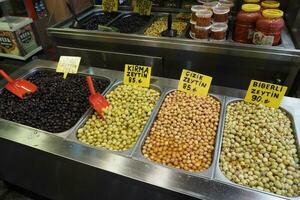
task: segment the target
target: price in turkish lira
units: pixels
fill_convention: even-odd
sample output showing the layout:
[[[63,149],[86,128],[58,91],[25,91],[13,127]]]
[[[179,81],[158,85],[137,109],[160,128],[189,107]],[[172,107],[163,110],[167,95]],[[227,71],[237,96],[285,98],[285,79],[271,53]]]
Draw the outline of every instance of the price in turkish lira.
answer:
[[[212,80],[212,77],[208,76],[202,74],[187,70],[184,69],[182,72],[180,80],[178,86],[178,90],[185,92],[189,94],[194,94],[200,96],[205,96],[208,94]]]
[[[275,108],[279,108],[280,105],[287,90],[287,87],[285,86],[278,85],[265,82],[258,81],[253,79],[250,83],[247,93],[244,100],[247,102],[255,104],[261,104],[266,106]]]
[[[129,85],[133,85],[141,87],[148,87],[150,86],[151,74],[151,67],[147,66],[135,65],[131,64],[127,64],[125,65],[124,76],[124,81],[123,79],[124,84]]]
[[[102,0],[102,7],[104,11],[109,12],[114,12],[118,11],[118,0]]]
[[[152,1],[150,0],[137,0],[136,3],[136,5],[134,7],[134,12],[139,13],[141,15],[148,15],[148,17],[151,13],[152,5]]]

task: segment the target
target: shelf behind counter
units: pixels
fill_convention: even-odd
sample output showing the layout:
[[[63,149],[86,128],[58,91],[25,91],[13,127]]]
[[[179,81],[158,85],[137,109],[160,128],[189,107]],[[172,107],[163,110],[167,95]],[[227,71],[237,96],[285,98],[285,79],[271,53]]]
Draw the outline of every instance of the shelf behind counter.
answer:
[[[215,199],[284,199],[283,197],[236,185],[223,180],[214,175],[210,176],[190,173],[159,165],[152,162],[147,162],[135,153],[128,155],[121,155],[117,153],[87,146],[63,136],[58,136],[34,129],[0,120],[0,178],[51,199],[122,199]],[[294,115],[296,132],[299,139],[300,121],[300,99],[285,97],[283,101],[282,106]],[[55,69],[57,62],[35,60],[14,73],[11,77],[17,77],[35,68],[46,68]],[[83,74],[99,75],[104,76],[108,75],[120,80],[123,78],[123,73],[118,71],[81,66],[79,71]],[[223,87],[213,86],[210,93],[226,96],[231,96],[241,98],[245,95],[245,91]],[[165,78],[153,77],[151,82],[157,84],[162,88],[176,88],[179,81]],[[221,125],[225,115],[221,114]],[[221,142],[221,138],[217,138],[216,144]],[[216,145],[216,153],[220,150]],[[136,147],[133,152],[140,151]],[[217,162],[213,163],[215,169]]]
[[[188,68],[195,71],[200,69],[203,73],[214,77],[215,84],[217,85],[246,90],[249,82],[254,77],[260,80],[276,83],[282,83],[287,85],[291,90],[300,67],[300,50],[296,49],[288,28],[285,28],[282,35],[282,44],[278,46],[260,46],[249,44],[241,44],[232,41],[232,34],[229,32],[228,40],[220,42],[210,41],[204,41],[189,39],[184,36],[176,38],[152,37],[143,35],[145,30],[149,25],[144,26],[137,32],[133,34],[129,34],[114,32],[94,31],[69,28],[72,24],[72,19],[70,18],[53,26],[47,30],[56,42],[60,55],[77,55],[82,57],[82,63],[96,67],[102,67],[122,71],[124,65],[133,62],[142,65],[146,65],[153,66],[153,75],[164,77],[177,79],[180,75],[183,68]],[[93,13],[102,12],[99,7],[92,7],[79,14],[81,20]],[[155,17],[165,15],[168,13],[155,11],[151,14]],[[120,13],[127,13],[130,11],[120,11]]]

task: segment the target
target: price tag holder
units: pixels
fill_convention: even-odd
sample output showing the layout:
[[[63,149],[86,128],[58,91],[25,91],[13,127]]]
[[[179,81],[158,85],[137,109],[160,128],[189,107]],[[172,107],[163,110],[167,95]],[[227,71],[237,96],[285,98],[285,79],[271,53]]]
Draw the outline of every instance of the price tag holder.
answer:
[[[135,4],[133,12],[138,13],[141,15],[145,15],[149,16],[151,13],[152,5],[152,1],[148,0],[137,0],[136,2],[136,6]]]
[[[114,12],[118,11],[118,0],[102,0],[102,7],[104,11],[109,12]]]
[[[56,70],[56,72],[63,73],[64,73],[63,79],[64,78],[65,80],[68,74],[68,73],[75,74],[77,73],[80,63],[81,59],[81,57],[65,56],[61,56],[58,63]]]
[[[212,79],[212,77],[208,76],[202,74],[187,70],[184,69],[182,72],[180,80],[178,86],[177,90],[184,92],[188,94],[192,94],[200,96],[207,96],[211,85]]]
[[[124,81],[123,79],[124,84],[128,85],[132,85],[141,87],[145,87],[149,88],[150,84],[151,74],[151,70],[152,70],[150,66],[143,66],[130,64],[126,64],[125,66],[124,75]]]
[[[265,82],[263,82],[255,80],[251,80],[250,84],[248,89],[244,100],[247,102],[255,104],[260,104],[264,105],[268,107],[279,108],[280,105],[287,90],[287,87],[285,86],[278,85]]]

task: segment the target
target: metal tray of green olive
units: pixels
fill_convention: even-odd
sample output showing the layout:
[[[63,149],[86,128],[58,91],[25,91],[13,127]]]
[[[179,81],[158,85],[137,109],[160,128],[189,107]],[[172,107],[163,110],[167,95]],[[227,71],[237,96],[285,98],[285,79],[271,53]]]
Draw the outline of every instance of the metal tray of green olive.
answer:
[[[151,23],[148,24],[143,30],[142,34],[146,36],[155,37],[161,37],[161,32],[167,29],[167,21],[168,13],[155,13],[155,16]],[[177,37],[181,38],[185,38],[185,36],[189,26],[189,23],[186,21],[181,19],[177,19],[175,13],[173,16],[173,23],[172,28],[177,30],[179,33]]]
[[[123,85],[123,81],[117,81],[105,95],[111,106],[107,108],[109,109],[104,111],[104,119],[101,119],[91,108],[75,129],[73,133],[69,135],[66,139],[97,149],[108,151],[112,151],[118,154],[130,157],[136,144],[138,144],[144,133],[151,119],[155,109],[160,102],[164,90],[159,85],[151,84],[149,89],[147,88],[132,88],[129,86]],[[121,91],[121,87],[126,88],[130,87],[132,89],[125,91],[122,95],[116,92],[119,88]],[[139,103],[134,101],[139,99]],[[149,107],[145,108],[144,106],[149,105]],[[147,110],[147,114],[145,114],[145,109]],[[137,93],[142,90],[141,94]],[[150,91],[146,92],[146,89]],[[128,97],[131,96],[136,95],[133,97]],[[146,98],[143,100],[140,98]],[[150,99],[151,102],[147,101]],[[134,98],[136,99],[129,99]]]
[[[230,97],[226,97],[226,109],[224,113],[224,121],[222,129],[220,148],[219,147],[217,167],[215,174],[215,179],[237,187],[250,189],[280,197],[298,199],[300,195],[300,167],[299,162],[300,158],[299,143],[300,124],[294,120],[296,115],[290,105],[283,103],[279,109],[269,108],[246,103],[242,99]]]
[[[43,132],[65,138],[66,136],[70,134],[86,114],[91,106],[87,104],[88,108],[81,114],[78,107],[81,107],[78,102],[73,102],[79,105],[72,105],[63,110],[59,102],[52,103],[58,98],[65,96],[69,98],[67,94],[74,93],[73,91],[61,93],[61,91],[54,95],[52,90],[48,91],[51,85],[46,85],[38,84],[42,87],[43,91],[39,91],[39,87],[37,92],[33,94],[29,94],[35,99],[31,101],[30,96],[26,97],[25,100],[19,101],[7,92],[4,94],[4,87],[0,91],[0,95],[4,95],[6,96],[0,99],[3,106],[7,100],[4,99],[11,99],[11,102],[15,102],[19,105],[10,106],[10,115],[15,113],[14,119],[9,116],[5,119],[0,116],[0,120],[23,127],[29,128],[38,132]],[[20,78],[27,79],[38,73],[43,74],[41,78],[37,78],[36,81],[42,82],[49,77],[55,76],[48,83],[53,85],[54,89],[58,87],[58,83],[54,81],[59,77],[54,69],[45,67],[36,67],[18,77]],[[113,77],[105,76],[94,76],[93,74],[94,79],[107,82],[107,86],[103,87],[103,95],[112,86],[115,80]],[[59,121],[62,126],[57,129],[64,129],[64,131],[56,131],[53,120],[56,120],[56,125]],[[71,76],[75,77],[86,76],[87,74],[83,73],[79,73]],[[76,85],[76,81],[72,79],[68,89],[72,89],[72,84]],[[79,112],[76,116],[79,120],[73,120],[74,117],[73,112]],[[69,124],[62,124],[62,121],[67,121],[70,120]],[[49,99],[45,97],[45,95],[55,96]],[[80,96],[75,99],[85,98]],[[69,102],[64,102],[67,106]],[[84,82],[85,78],[80,80]],[[61,90],[65,90],[68,88],[64,88]],[[54,115],[56,119],[52,119]],[[26,106],[32,108],[25,108]],[[70,101],[69,104],[73,104]],[[18,109],[15,112],[14,109]]]
[[[193,105],[183,105],[183,107],[178,108],[179,113],[174,113],[173,109],[169,110],[165,107],[173,108],[182,105],[182,102],[190,101],[191,97],[187,95],[185,99],[178,105],[179,100],[175,100],[172,105],[164,102],[169,95],[177,95],[177,90],[173,88],[169,88],[164,95],[157,110],[156,109],[150,124],[152,126],[148,126],[142,139],[134,151],[133,158],[149,163],[154,163],[160,166],[193,176],[212,178],[214,173],[217,162],[218,146],[220,142],[220,138],[221,130],[223,109],[225,100],[223,96],[213,94],[209,94],[208,100],[194,96],[197,98],[197,103]],[[188,159],[184,157],[191,153],[191,157],[194,168],[198,163],[201,165],[205,165],[205,167],[191,171],[173,160],[177,155],[170,157],[164,155],[175,153],[181,151],[180,155],[182,163],[189,163]],[[152,148],[152,153],[156,154],[157,158],[163,156],[161,162],[150,157],[146,158],[144,148],[150,135],[159,139],[153,140],[151,145],[147,144],[148,148],[150,146],[154,147],[159,142],[161,150],[157,151],[156,148]],[[196,108],[190,113],[193,113],[193,117],[188,115],[188,120],[184,122],[176,117],[182,115],[181,111],[187,108],[187,114],[191,108]],[[165,130],[161,132],[157,125],[160,123],[165,123],[165,121],[170,120],[170,115],[165,113],[173,113],[174,118],[170,123],[165,125],[170,131]],[[201,128],[192,129],[190,125],[190,130],[184,128],[189,126],[188,125],[190,119],[196,119],[191,126],[196,126],[201,123]],[[198,113],[202,106],[208,106],[203,109],[203,112]],[[211,109],[218,104],[218,110]],[[166,119],[161,116],[159,121],[159,115],[163,115],[167,116]],[[203,124],[204,121],[214,124],[207,125],[207,123]],[[210,158],[209,162],[206,161],[208,154]],[[173,127],[178,127],[182,126],[177,130],[173,129]],[[210,102],[211,104],[202,103],[199,101],[206,102]],[[152,133],[153,127],[157,133]],[[178,126],[172,124],[176,124],[176,120],[179,123]],[[214,123],[209,119],[215,119]],[[192,151],[188,146],[193,147]],[[173,145],[177,149],[173,150]],[[170,102],[170,98],[166,101]],[[194,143],[190,143],[193,139]],[[193,138],[188,138],[192,135]],[[209,137],[209,142],[206,139]],[[194,115],[196,111],[198,114]],[[168,139],[161,139],[163,137]],[[194,160],[192,155],[196,158]],[[213,110],[215,112],[209,112]],[[213,135],[209,135],[212,133],[213,131]]]

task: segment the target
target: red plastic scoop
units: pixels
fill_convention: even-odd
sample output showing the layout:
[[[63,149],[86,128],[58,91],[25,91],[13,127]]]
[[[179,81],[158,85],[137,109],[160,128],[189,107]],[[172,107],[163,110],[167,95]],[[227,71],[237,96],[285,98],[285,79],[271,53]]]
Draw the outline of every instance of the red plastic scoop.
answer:
[[[91,76],[87,76],[86,78],[89,88],[91,95],[89,97],[89,101],[92,106],[96,111],[99,115],[103,117],[103,109],[109,106],[109,104],[105,97],[100,94],[101,93],[96,93],[94,88],[93,81]]]
[[[8,82],[5,87],[6,89],[20,98],[23,99],[25,94],[29,93],[33,93],[37,90],[37,86],[34,84],[28,81],[21,79],[14,80],[7,74],[2,70],[0,70],[0,73]]]

